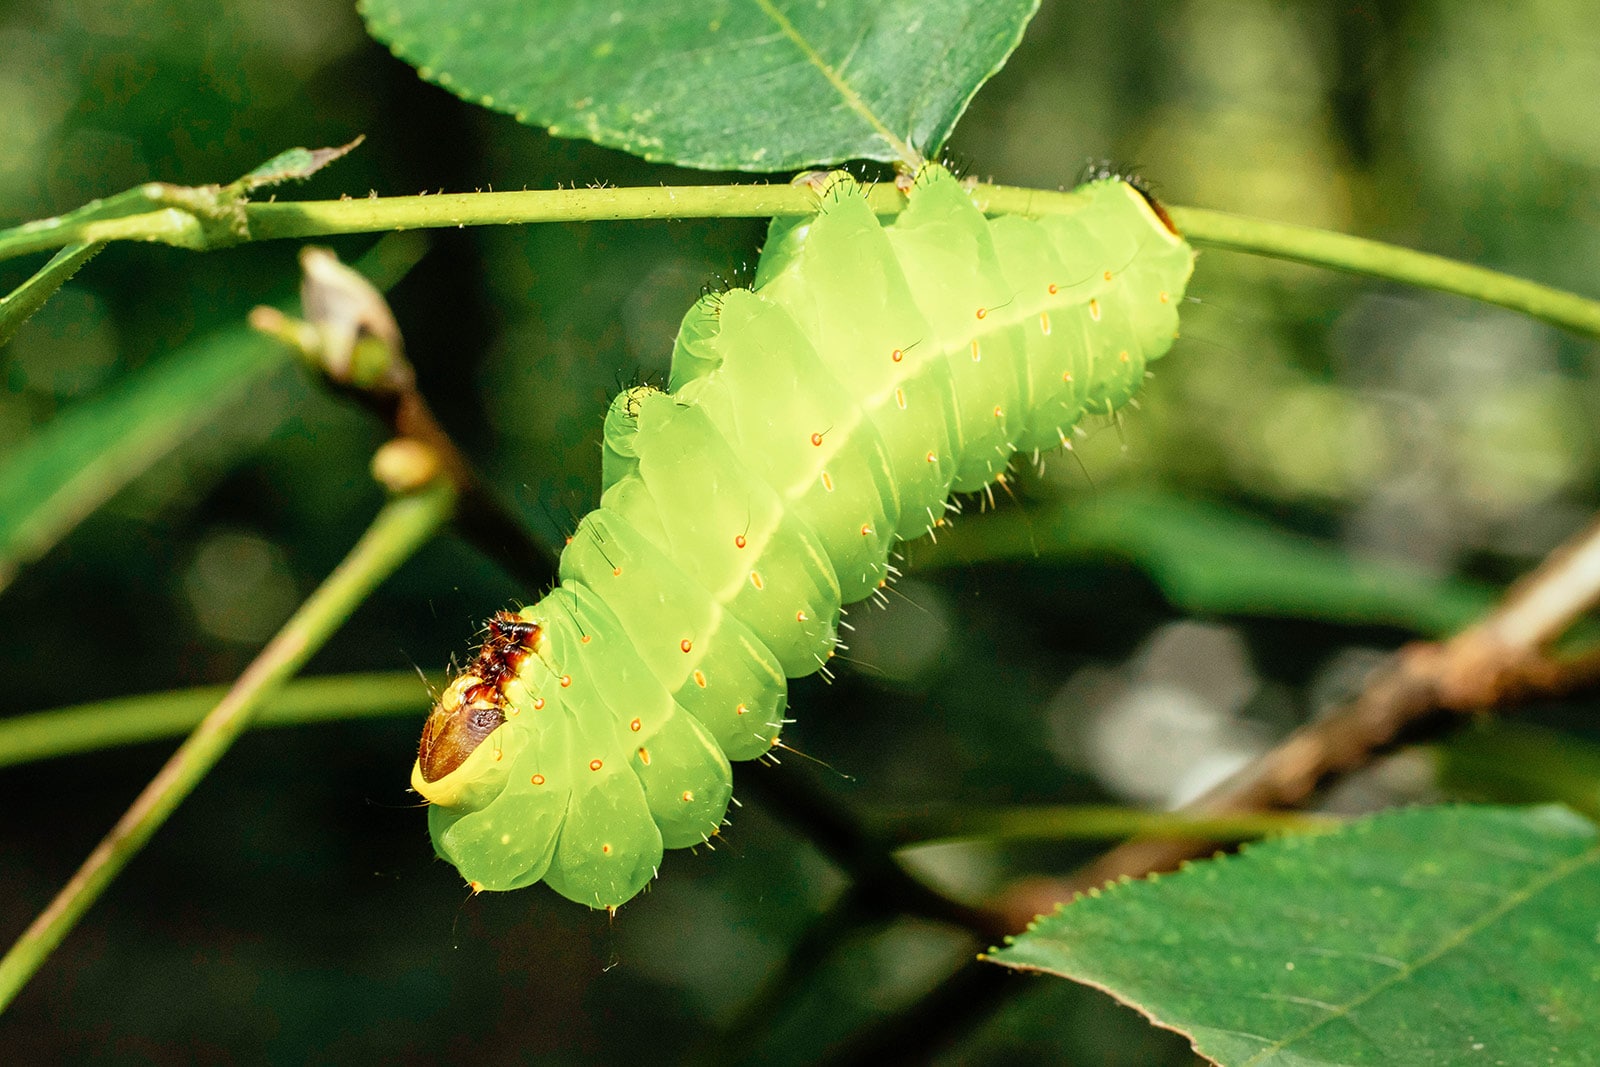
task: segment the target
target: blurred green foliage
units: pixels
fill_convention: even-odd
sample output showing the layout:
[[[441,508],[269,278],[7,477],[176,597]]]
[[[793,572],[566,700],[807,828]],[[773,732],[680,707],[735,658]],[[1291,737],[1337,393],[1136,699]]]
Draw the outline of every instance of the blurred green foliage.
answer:
[[[405,789],[417,723],[402,718],[247,737],[86,920],[0,1022],[9,1057],[19,1061],[581,1061],[673,1058],[729,1020],[844,883],[817,852],[752,801],[716,853],[669,856],[660,883],[611,922],[539,890],[467,900],[453,872],[431,859],[422,815]],[[1167,200],[1300,221],[1413,245],[1591,294],[1600,245],[1600,128],[1586,110],[1600,57],[1600,32],[1583,0],[1534,0],[1512,7],[1416,3],[1069,2],[1046,2],[1009,66],[976,97],[951,146],[973,173],[1016,185],[1065,186],[1091,156],[1138,166]],[[1594,346],[1503,312],[1292,266],[1214,252],[1201,257],[1181,340],[1133,411],[1017,487],[1019,515],[1126,486],[1224,503],[1382,564],[1402,563],[1441,580],[1506,581],[1579,526],[1596,505]],[[1110,797],[1164,803],[1210,780],[1352,685],[1369,646],[1390,646],[1401,631],[1245,616],[1183,623],[1146,577],[1123,560],[1046,558],[939,570],[900,585],[892,611],[856,611],[855,662],[837,684],[797,683],[789,742],[824,764],[809,775],[852,804],[1067,802]],[[0,225],[56,213],[147,179],[225,181],[291,145],[366,144],[292,196],[717,180],[547,135],[455,100],[388,55],[338,0],[0,0]],[[0,597],[6,712],[230,679],[359,535],[381,498],[365,472],[379,429],[286,368],[104,508]],[[747,278],[762,231],[758,222],[693,222],[438,231],[422,263],[390,295],[424,388],[446,425],[553,544],[596,500],[603,405],[620,384],[664,378],[676,322],[703,287]],[[165,247],[112,246],[66,286],[0,353],[0,461],[42,425],[288,286],[297,249],[285,242],[199,256]],[[9,770],[0,779],[0,926],[14,934],[46,901],[165,755],[156,745]],[[320,672],[436,666],[465,651],[481,617],[529,591],[456,542],[442,539],[400,572],[314,662]],[[974,947],[941,929],[907,921],[856,936],[750,1047],[773,1062],[807,1061],[935,983]],[[1085,988],[1017,981],[1016,997],[948,1054],[960,1062],[1188,1063],[1181,1045]],[[1083,846],[954,847],[924,861],[950,887],[977,895],[1020,873],[1072,867]],[[1429,782],[1375,774],[1337,798],[1352,806],[1428,794]],[[364,236],[327,242],[352,260],[374,242]],[[7,291],[40,264],[0,266]]]

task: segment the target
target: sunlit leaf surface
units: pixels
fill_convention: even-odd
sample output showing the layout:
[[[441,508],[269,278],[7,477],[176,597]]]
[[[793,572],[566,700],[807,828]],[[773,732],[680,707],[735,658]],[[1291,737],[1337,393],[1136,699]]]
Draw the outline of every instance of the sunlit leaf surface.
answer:
[[[1037,0],[896,0],[820,3],[815,0],[666,0],[646,5],[597,0],[366,0],[361,6],[370,30],[427,78],[473,102],[509,113],[561,136],[582,137],[655,160],[708,169],[779,171],[852,159],[907,160],[942,143],[978,88],[1005,62],[1037,5]]]
[[[993,958],[1010,967],[1054,973],[1102,988],[1162,1024],[1190,1037],[1198,1051],[1222,1064],[1589,1064],[1600,1047],[1600,956],[1596,950],[1596,900],[1600,900],[1600,844],[1593,824],[1562,808],[1414,808],[1365,820],[1334,834],[1280,840],[1247,848],[1241,856],[1194,864],[1177,875],[1120,886],[1071,904],[1039,922]]]

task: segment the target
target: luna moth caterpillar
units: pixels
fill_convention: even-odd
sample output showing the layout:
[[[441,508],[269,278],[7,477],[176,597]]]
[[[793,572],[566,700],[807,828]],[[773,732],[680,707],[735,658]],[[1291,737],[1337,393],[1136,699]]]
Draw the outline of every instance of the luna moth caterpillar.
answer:
[[[1086,414],[1110,414],[1127,402],[1176,335],[1178,306],[1195,257],[1154,199],[1126,181],[1101,173],[1079,188],[1077,210],[1036,218],[984,215],[944,167],[923,167],[898,218],[883,226],[852,177],[834,172],[821,182],[814,216],[773,220],[752,287],[704,296],[686,315],[675,343],[667,391],[641,386],[616,396],[605,419],[601,505],[580,521],[560,559],[560,584],[536,604],[494,616],[475,661],[449,684],[427,719],[411,784],[427,801],[434,845],[477,890],[509,890],[540,882],[588,906],[615,908],[655,877],[664,849],[699,845],[718,833],[733,791],[730,762],[757,758],[776,745],[786,709],[786,680],[823,669],[838,642],[841,607],[870,596],[890,579],[890,549],[937,526],[951,494],[982,490],[1001,476],[1014,453],[1056,447]]]

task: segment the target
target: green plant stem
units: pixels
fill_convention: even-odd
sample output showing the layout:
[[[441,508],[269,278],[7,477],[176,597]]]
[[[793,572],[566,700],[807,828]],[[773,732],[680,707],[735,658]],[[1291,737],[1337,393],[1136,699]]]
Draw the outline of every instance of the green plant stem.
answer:
[[[662,219],[767,217],[809,214],[816,207],[815,193],[803,186],[751,184],[747,185],[560,189],[411,196],[330,201],[250,204],[246,209],[251,235],[257,239],[293,238],[423,227],[454,227],[530,223]],[[904,197],[890,185],[878,185],[869,191],[869,202],[879,214],[896,214],[904,204]]]
[[[29,223],[0,232],[0,260],[81,244],[99,244],[119,240],[165,243],[199,250],[207,246],[201,224],[195,217],[177,208],[163,209],[115,218],[90,219],[57,225]]]
[[[104,243],[90,243],[64,247],[48,262],[14,291],[0,300],[0,347],[8,344],[22,324],[40,308],[50,296],[55,292],[85,264],[104,248]]]
[[[583,221],[794,216],[814,211],[814,192],[803,185],[748,185],[561,189],[356,198],[333,201],[260,202],[243,205],[247,237],[205,226],[174,207],[116,218],[18,226],[0,233],[0,259],[86,242],[123,239],[161,241],[193,249],[249,241],[426,228]],[[1278,258],[1454,293],[1515,310],[1590,336],[1600,336],[1600,302],[1439,256],[1323,230],[1195,208],[1171,207],[1170,215],[1195,245]],[[991,213],[1050,214],[1073,210],[1082,200],[1074,193],[978,183],[971,191],[977,205]],[[877,184],[868,190],[869,203],[879,215],[895,215],[904,207],[904,196],[890,184]]]
[[[865,937],[894,919],[895,912],[870,905],[860,885],[849,885],[821,915],[817,915],[790,945],[783,959],[742,1004],[730,1022],[718,1028],[707,1027],[701,1038],[680,1062],[715,1067],[725,1064],[761,1062],[759,1056],[777,1021],[806,993],[817,974],[834,958],[839,948],[851,939]]]
[[[902,849],[970,841],[1098,840],[1140,835],[1222,841],[1246,840],[1272,834],[1320,832],[1339,826],[1338,819],[1299,812],[1247,812],[1216,814],[1147,811],[1112,805],[1062,805],[1033,807],[921,809],[907,813],[873,813],[866,829],[888,848]],[[227,687],[204,687],[106,700],[0,719],[0,768],[174,736],[192,729],[227,692]],[[428,694],[424,683],[415,673],[402,671],[348,674],[292,681],[261,703],[251,726],[272,727],[415,714],[420,715]]]
[[[0,768],[182,735],[195,727],[228,692],[228,686],[214,686],[112,699],[0,719]],[[370,672],[295,680],[261,703],[251,726],[273,727],[410,714],[421,716],[428,698],[427,683],[414,672]],[[433,671],[428,678],[438,680],[444,672]]]
[[[1448,292],[1514,310],[1585,335],[1600,336],[1600,302],[1554,288],[1435,255],[1341,233],[1195,208],[1170,208],[1174,222],[1195,245],[1271,257]]]
[[[815,190],[803,185],[745,185],[560,189],[430,195],[303,202],[251,203],[245,209],[252,240],[259,240],[373,232],[396,229],[566,222],[707,218],[762,218],[809,215],[817,209]],[[980,184],[973,189],[974,200],[988,213],[1061,214],[1082,205],[1083,197],[1074,193]],[[865,191],[870,207],[881,216],[895,216],[905,207],[906,197],[891,184],[876,184]]]
[[[953,897],[915,876],[893,856],[892,847],[872,836],[858,821],[855,813],[816,786],[803,772],[787,764],[778,764],[745,778],[746,788],[781,821],[798,832],[850,878],[863,895],[864,905],[912,914],[972,931],[982,937],[999,938],[1013,931],[997,916]]]
[[[875,818],[871,829],[897,848],[930,846],[970,841],[1035,841],[1100,840],[1138,836],[1210,841],[1240,841],[1276,834],[1325,832],[1337,828],[1342,821],[1331,817],[1289,812],[1246,812],[1204,815],[1171,811],[1148,811],[1112,805],[1065,805],[1003,808],[963,808]]]
[[[378,584],[432,536],[451,516],[454,497],[448,485],[436,484],[416,494],[395,499],[382,510],[349,554],[294,614],[140,794],[61,891],[0,960],[0,1011],[4,1010],[89,907],[228,749],[266,698],[279,690]]]

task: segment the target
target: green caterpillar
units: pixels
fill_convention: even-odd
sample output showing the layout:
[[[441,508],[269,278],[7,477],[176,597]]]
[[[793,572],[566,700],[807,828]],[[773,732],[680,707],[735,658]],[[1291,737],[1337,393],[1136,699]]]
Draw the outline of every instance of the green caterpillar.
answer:
[[[950,493],[981,490],[1003,473],[1013,453],[1057,446],[1085,413],[1111,413],[1128,400],[1176,335],[1178,308],[1194,255],[1155,201],[1123,180],[1101,175],[1078,189],[1082,207],[1067,215],[986,218],[947,170],[931,164],[918,173],[903,213],[882,226],[854,180],[839,172],[822,181],[815,216],[773,220],[752,287],[704,297],[686,315],[673,352],[669,393],[641,386],[618,395],[606,416],[602,504],[581,521],[561,558],[559,586],[533,606],[495,616],[475,662],[452,683],[428,717],[411,783],[429,802],[432,840],[476,890],[508,890],[543,881],[570,900],[609,909],[632,898],[655,876],[664,849],[697,845],[717,834],[732,794],[731,761],[754,759],[775,746],[786,709],[786,679],[820,670],[835,649],[841,606],[871,595],[888,579],[891,546],[925,534],[941,520]]]

